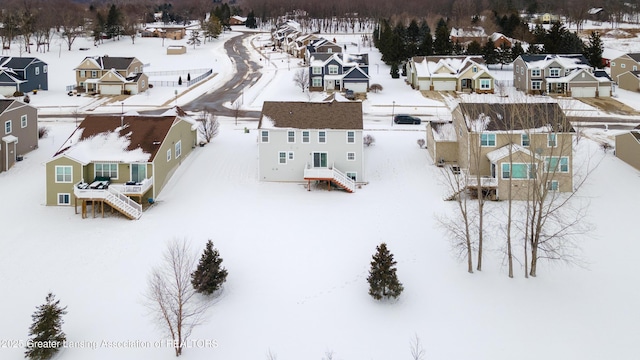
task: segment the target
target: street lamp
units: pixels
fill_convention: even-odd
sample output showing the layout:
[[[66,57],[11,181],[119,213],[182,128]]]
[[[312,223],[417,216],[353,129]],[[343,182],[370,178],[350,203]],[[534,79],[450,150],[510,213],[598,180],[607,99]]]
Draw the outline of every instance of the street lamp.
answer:
[[[393,126],[395,111],[395,101],[393,101],[392,112],[391,122],[391,126]]]

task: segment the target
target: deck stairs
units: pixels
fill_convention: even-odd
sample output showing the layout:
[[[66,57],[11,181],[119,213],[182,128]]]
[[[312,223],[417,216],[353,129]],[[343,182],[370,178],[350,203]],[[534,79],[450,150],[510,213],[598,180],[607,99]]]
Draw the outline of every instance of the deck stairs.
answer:
[[[333,166],[329,168],[314,168],[307,164],[304,173],[304,180],[320,180],[329,181],[340,187],[346,191],[350,193],[355,192],[356,186],[355,181],[339,170]]]

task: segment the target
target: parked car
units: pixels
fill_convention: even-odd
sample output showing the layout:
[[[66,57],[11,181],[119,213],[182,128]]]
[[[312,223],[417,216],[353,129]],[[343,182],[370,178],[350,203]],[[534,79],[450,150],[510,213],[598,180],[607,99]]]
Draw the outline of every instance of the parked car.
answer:
[[[355,98],[355,94],[353,90],[351,90],[347,89],[345,93],[345,97],[350,100],[354,100]]]
[[[421,124],[421,120],[420,118],[408,115],[396,115],[394,118],[394,123],[399,124]]]

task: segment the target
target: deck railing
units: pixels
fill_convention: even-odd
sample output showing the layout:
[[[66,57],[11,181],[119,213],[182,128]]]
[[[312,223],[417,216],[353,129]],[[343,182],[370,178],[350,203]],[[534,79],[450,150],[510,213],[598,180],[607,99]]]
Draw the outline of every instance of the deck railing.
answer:
[[[122,193],[127,194],[143,195],[145,193],[150,189],[153,183],[152,177],[144,180],[138,184],[129,185],[120,183],[115,184],[111,184],[110,187],[113,187]]]

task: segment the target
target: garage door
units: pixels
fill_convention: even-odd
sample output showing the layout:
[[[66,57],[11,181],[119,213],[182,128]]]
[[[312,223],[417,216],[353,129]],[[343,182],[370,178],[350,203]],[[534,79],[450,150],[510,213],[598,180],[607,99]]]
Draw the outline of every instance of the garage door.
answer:
[[[367,91],[367,83],[365,82],[356,82],[350,83],[352,82],[347,82],[343,84],[346,89],[352,90],[356,93],[366,93]]]
[[[437,91],[455,91],[456,87],[456,82],[454,81],[434,81],[434,90]]]
[[[418,90],[429,91],[430,89],[430,84],[431,86],[430,80],[420,80],[418,83]]]
[[[611,86],[600,86],[599,89],[599,96],[602,97],[610,97],[611,95]]]
[[[16,87],[14,86],[0,86],[0,95],[2,95],[10,97],[15,93],[16,89]]]
[[[103,95],[120,95],[121,93],[121,86],[119,85],[100,85],[100,93]]]
[[[595,97],[596,93],[596,88],[594,87],[572,87],[571,90],[571,96],[574,97],[578,98],[583,97]]]

